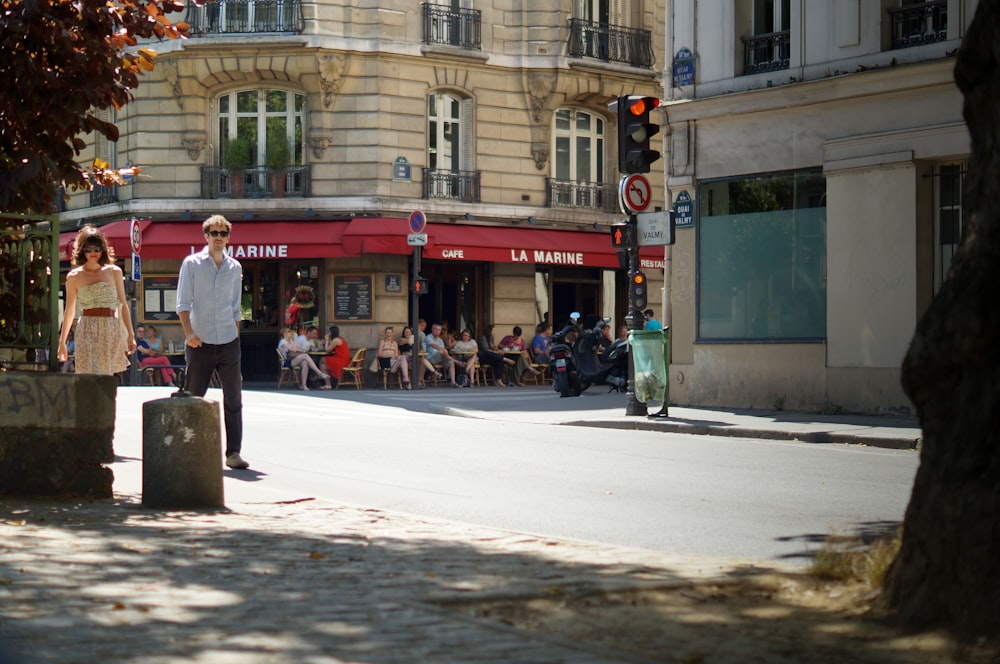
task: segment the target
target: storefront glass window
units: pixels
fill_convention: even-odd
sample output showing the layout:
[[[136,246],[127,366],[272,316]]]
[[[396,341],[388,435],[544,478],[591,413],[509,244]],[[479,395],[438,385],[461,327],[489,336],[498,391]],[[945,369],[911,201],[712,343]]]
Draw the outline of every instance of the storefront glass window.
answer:
[[[826,336],[826,311],[825,180],[820,172],[810,171],[703,183],[699,187],[700,214],[698,232],[698,337],[700,341],[766,340],[781,341],[820,341]]]
[[[277,262],[242,261],[243,271],[243,291],[241,301],[241,309],[242,327],[247,328],[278,328],[281,323],[281,308],[278,276],[279,272]]]
[[[284,267],[284,275],[285,291],[283,301],[283,317],[287,325],[294,327],[307,327],[312,326],[323,327],[319,315],[319,264],[301,263],[292,263]]]

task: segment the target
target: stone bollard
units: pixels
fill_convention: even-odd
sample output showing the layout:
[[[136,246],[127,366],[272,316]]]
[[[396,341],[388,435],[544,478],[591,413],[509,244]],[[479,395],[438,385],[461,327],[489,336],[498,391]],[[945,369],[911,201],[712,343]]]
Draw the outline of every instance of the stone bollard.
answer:
[[[148,507],[163,508],[218,508],[224,505],[220,416],[217,402],[191,396],[186,392],[177,392],[170,398],[154,400],[143,404],[143,447],[142,504]]]

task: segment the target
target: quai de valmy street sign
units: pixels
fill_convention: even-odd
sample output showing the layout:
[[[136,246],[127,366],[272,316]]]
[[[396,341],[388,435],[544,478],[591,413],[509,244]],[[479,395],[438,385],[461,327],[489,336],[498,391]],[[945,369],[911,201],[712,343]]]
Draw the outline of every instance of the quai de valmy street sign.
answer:
[[[636,215],[638,239],[638,246],[660,246],[674,244],[674,234],[671,222],[671,210],[639,213]]]

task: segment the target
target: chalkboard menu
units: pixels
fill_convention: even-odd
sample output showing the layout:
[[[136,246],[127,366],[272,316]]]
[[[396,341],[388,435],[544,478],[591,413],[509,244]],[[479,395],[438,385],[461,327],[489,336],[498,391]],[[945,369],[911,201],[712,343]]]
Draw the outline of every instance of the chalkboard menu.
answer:
[[[343,321],[373,321],[374,309],[373,275],[334,275],[333,280],[334,320]]]

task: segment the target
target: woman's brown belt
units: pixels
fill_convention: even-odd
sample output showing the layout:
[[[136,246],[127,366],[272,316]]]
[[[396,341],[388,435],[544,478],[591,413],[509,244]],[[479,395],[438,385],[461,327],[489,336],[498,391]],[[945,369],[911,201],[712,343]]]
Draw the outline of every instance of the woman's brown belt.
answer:
[[[87,309],[82,309],[82,316],[101,317],[115,317],[117,312],[112,308],[91,308]]]

